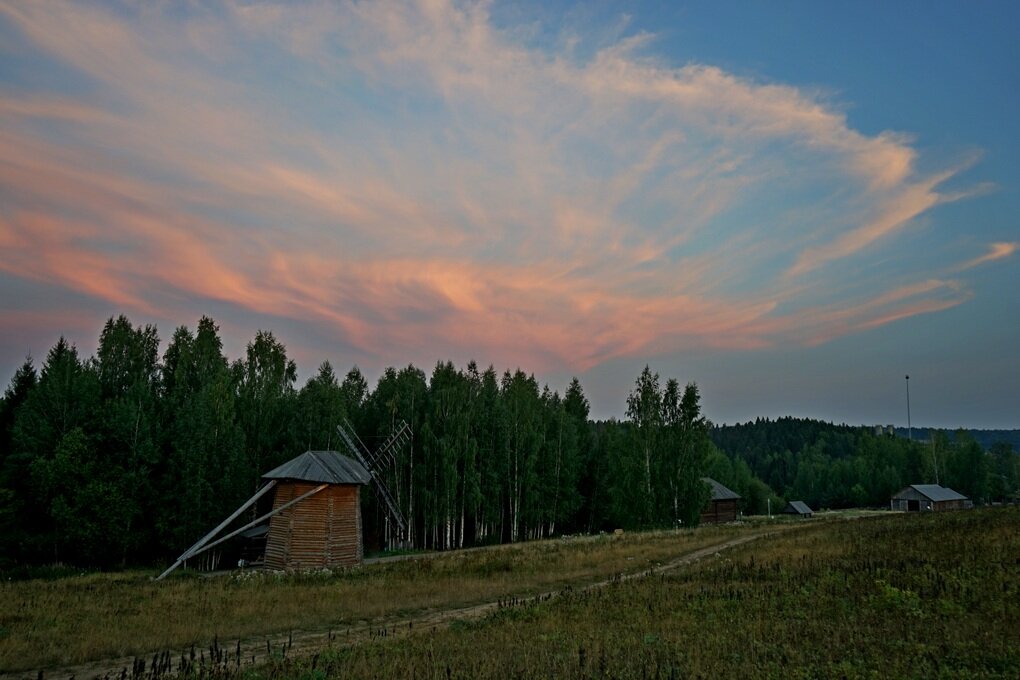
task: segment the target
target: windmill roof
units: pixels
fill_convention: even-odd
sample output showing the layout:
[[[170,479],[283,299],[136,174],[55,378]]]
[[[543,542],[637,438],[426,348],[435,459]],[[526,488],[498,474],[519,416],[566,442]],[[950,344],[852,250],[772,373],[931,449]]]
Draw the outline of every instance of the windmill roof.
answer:
[[[807,504],[802,501],[790,501],[788,505],[788,509],[792,509],[792,511],[801,514],[811,514],[813,512]]]
[[[713,479],[708,477],[702,477],[702,481],[706,482],[711,488],[711,500],[715,501],[720,500],[737,500],[741,498],[740,496],[720,483]]]
[[[336,451],[313,451],[309,450],[263,475],[263,479],[288,479],[333,484],[367,484],[370,480],[370,474],[361,463]]]
[[[921,494],[933,501],[967,500],[966,497],[951,489],[935,484],[919,484],[910,486]]]

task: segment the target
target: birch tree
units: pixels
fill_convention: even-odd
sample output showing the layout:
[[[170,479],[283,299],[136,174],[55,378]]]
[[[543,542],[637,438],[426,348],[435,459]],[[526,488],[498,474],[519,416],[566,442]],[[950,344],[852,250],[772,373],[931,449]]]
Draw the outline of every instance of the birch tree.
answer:
[[[643,476],[640,522],[642,526],[652,526],[656,519],[656,491],[653,485],[653,471],[658,465],[662,423],[662,394],[657,373],[653,374],[646,364],[627,400],[627,417],[632,426],[632,432],[635,449],[642,465]]]
[[[287,357],[285,346],[269,332],[260,330],[253,341],[247,345],[245,359],[234,363],[232,368],[235,378],[237,399],[238,421],[244,434],[248,466],[248,486],[251,490],[258,486],[260,474],[285,461],[292,453],[288,446],[297,372],[296,363]]]

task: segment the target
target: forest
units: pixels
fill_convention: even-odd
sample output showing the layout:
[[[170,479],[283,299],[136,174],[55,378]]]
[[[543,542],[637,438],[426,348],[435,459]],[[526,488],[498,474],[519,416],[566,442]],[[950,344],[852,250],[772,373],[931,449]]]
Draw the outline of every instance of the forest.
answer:
[[[346,419],[370,448],[384,440],[403,419],[414,435],[383,476],[411,523],[409,541],[415,549],[439,550],[575,533],[695,525],[709,492],[700,477],[711,476],[741,494],[745,514],[761,514],[795,498],[818,508],[887,505],[889,495],[907,484],[938,481],[982,502],[1015,499],[1020,485],[1020,460],[1009,443],[996,443],[987,452],[965,433],[937,433],[925,443],[872,433],[871,429],[789,418],[717,427],[702,412],[697,384],[661,378],[646,366],[631,387],[622,420],[592,421],[583,387],[575,377],[560,394],[528,373],[438,361],[429,375],[413,365],[385,370],[373,389],[356,366],[341,376],[325,361],[300,388],[296,364],[273,333],[259,330],[239,359],[226,358],[217,323],[204,316],[195,328],[177,327],[162,352],[157,329],[120,316],[106,321],[94,356],[83,357],[74,345],[60,338],[37,369],[31,357],[15,373],[0,402],[0,570],[55,563],[106,569],[167,562],[225,517],[258,487],[261,474],[308,449],[339,449],[335,426]],[[366,541],[381,544],[385,516],[370,493],[363,494]]]

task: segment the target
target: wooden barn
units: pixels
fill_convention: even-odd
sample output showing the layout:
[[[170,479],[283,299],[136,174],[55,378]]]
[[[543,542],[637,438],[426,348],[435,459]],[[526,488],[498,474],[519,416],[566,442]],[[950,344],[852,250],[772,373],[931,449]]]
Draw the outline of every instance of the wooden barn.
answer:
[[[799,516],[803,518],[809,518],[812,516],[813,512],[809,506],[802,501],[790,501],[782,512],[785,514],[790,514]]]
[[[951,489],[935,484],[919,484],[906,487],[892,497],[890,501],[891,510],[914,511],[939,511],[963,509],[972,507],[972,501],[966,497]]]
[[[711,499],[701,513],[700,520],[702,524],[736,521],[738,514],[738,501],[742,497],[713,479],[704,476],[701,480],[711,487]]]
[[[270,519],[266,544],[265,567],[278,570],[294,570],[330,568],[360,564],[363,558],[363,545],[360,509],[360,487],[370,482],[369,473],[360,463],[335,451],[308,451],[263,475],[263,480],[276,480],[273,508],[277,512]],[[297,498],[304,498],[298,503],[288,505]]]
[[[363,546],[360,507],[360,487],[372,481],[372,477],[362,463],[335,451],[308,451],[263,475],[265,484],[232,514],[180,556],[157,580],[163,578],[186,561],[237,536],[265,535],[264,565],[270,569],[285,570],[323,569],[360,564],[363,558]],[[224,536],[216,537],[249,508],[256,507],[260,499],[275,490],[271,510]]]

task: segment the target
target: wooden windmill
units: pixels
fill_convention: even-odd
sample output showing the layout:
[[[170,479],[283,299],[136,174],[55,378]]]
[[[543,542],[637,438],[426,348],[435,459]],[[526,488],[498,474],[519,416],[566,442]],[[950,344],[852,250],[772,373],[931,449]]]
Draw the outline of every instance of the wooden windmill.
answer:
[[[307,451],[263,475],[264,484],[256,493],[220,524],[181,555],[176,562],[155,580],[160,580],[186,561],[255,527],[268,525],[264,563],[267,567],[280,570],[331,568],[360,564],[363,557],[363,548],[360,507],[360,486],[371,483],[387,508],[387,529],[391,521],[395,526],[396,545],[406,542],[407,523],[381,477],[382,470],[395,463],[397,450],[411,441],[411,430],[403,420],[391,436],[374,453],[368,450],[348,422],[344,421],[337,429],[349,455],[334,451]],[[272,510],[221,537],[216,536],[271,490],[275,490]]]
[[[346,446],[348,453],[361,463],[369,473],[373,489],[384,502],[387,510],[387,537],[395,534],[396,540],[391,542],[391,547],[395,544],[402,547],[406,544],[408,529],[407,523],[396,501],[382,478],[382,474],[385,469],[394,465],[397,451],[411,442],[411,428],[402,419],[393,434],[374,452],[370,452],[357,435],[350,423],[346,419],[337,428],[337,432]],[[394,526],[390,526],[391,520]]]

